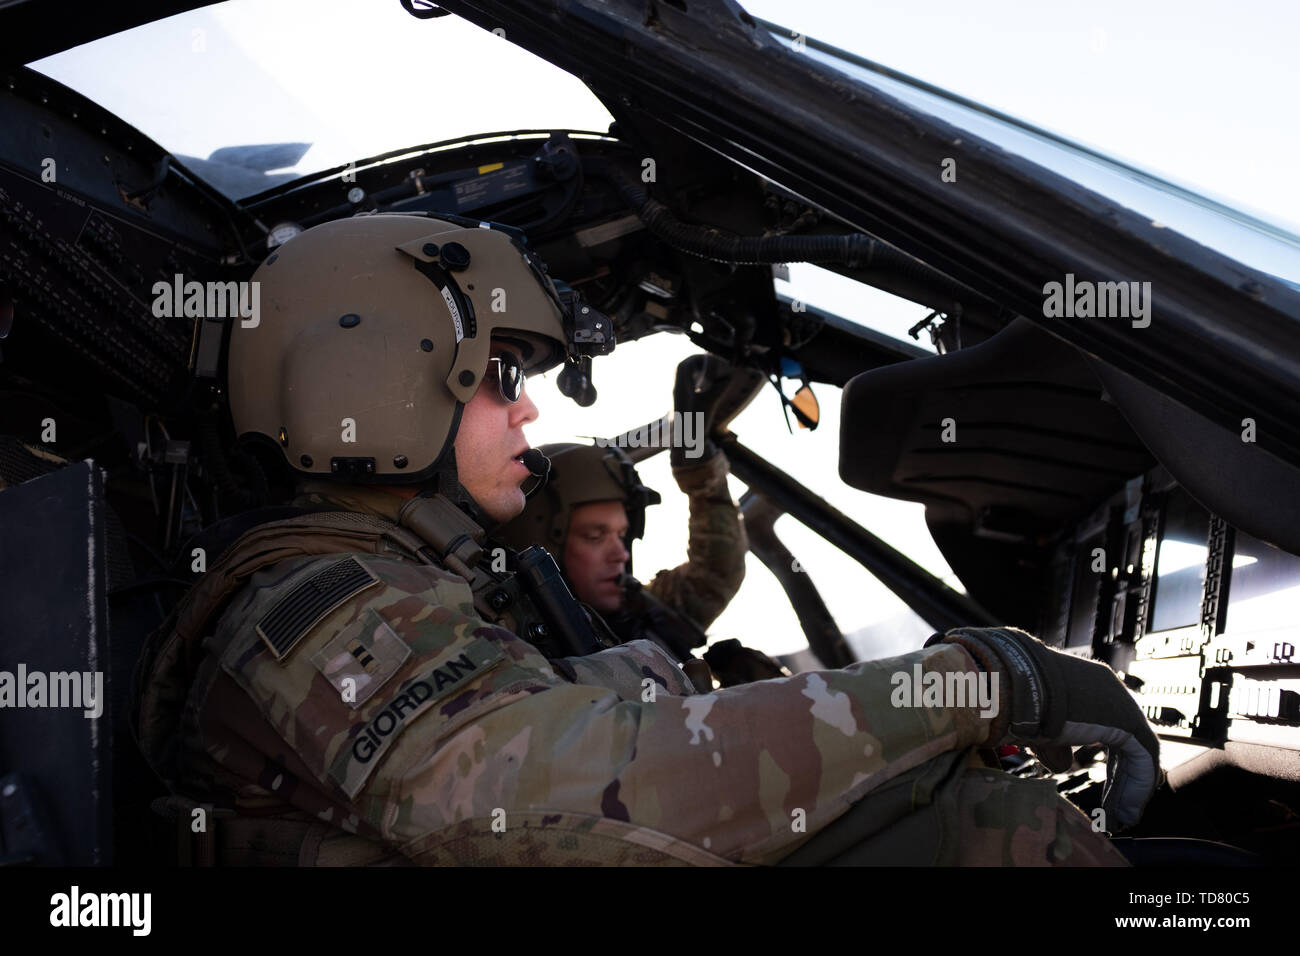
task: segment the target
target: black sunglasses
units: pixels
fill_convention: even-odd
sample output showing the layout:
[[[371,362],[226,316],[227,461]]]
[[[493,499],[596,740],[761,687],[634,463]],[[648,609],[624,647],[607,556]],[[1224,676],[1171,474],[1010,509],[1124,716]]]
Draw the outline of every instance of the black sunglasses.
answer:
[[[518,356],[511,352],[506,352],[498,356],[492,356],[489,361],[496,364],[497,368],[495,375],[501,397],[509,403],[515,403],[522,397],[525,381],[525,374]]]

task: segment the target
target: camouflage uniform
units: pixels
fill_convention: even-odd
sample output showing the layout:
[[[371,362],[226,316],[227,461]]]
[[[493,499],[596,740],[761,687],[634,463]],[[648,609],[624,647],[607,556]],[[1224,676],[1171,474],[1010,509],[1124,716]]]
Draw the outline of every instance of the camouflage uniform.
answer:
[[[178,761],[181,788],[249,815],[271,815],[371,840],[371,850],[313,857],[316,862],[706,864],[795,862],[1052,864],[1124,862],[1047,781],[1020,781],[981,767],[974,750],[989,734],[990,721],[969,708],[896,708],[890,705],[891,675],[920,663],[927,672],[971,671],[974,661],[961,646],[946,643],[902,657],[698,694],[671,659],[650,642],[636,642],[581,658],[547,659],[513,632],[483,619],[463,578],[397,552],[308,554],[279,560],[273,531],[254,548],[244,539],[230,550],[266,562],[230,600],[199,655],[174,654],[157,665],[145,699],[172,698],[181,716],[175,728],[153,728],[142,743],[174,730],[183,738]],[[320,486],[296,501],[394,518],[403,501],[380,490]],[[339,581],[362,582],[286,645],[274,625],[287,597],[337,596]]]
[[[681,490],[688,496],[690,512],[687,561],[673,569],[661,570],[647,586],[632,582],[627,588],[622,608],[605,616],[611,628],[623,641],[650,639],[681,659],[690,658],[691,650],[707,641],[706,629],[726,607],[743,582],[748,544],[738,512],[727,487],[728,463],[723,454],[716,454],[701,462],[673,468],[673,474]],[[762,667],[750,667],[745,679],[763,679],[782,675],[779,665],[757,652],[749,652],[762,660]],[[739,682],[721,676],[724,687]]]
[[[729,467],[725,455],[717,454],[703,462],[674,468],[673,474],[680,488],[690,498],[688,560],[676,568],[660,571],[646,587],[649,592],[669,606],[686,615],[702,629],[707,629],[722,612],[740,588],[745,574],[745,557],[748,545],[738,511],[727,486]]]

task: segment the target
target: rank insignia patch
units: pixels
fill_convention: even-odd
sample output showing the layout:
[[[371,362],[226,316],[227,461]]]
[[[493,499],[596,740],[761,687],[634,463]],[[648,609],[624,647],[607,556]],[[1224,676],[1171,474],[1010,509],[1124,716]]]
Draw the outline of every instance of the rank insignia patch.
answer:
[[[358,619],[341,632],[312,657],[312,662],[340,693],[340,698],[353,709],[359,708],[395,673],[410,655],[411,649],[376,611],[368,607]]]
[[[296,644],[317,624],[340,605],[361,591],[379,582],[379,578],[366,568],[356,558],[350,557],[329,565],[296,587],[277,602],[257,624],[256,632],[270,649],[278,662],[283,662]]]

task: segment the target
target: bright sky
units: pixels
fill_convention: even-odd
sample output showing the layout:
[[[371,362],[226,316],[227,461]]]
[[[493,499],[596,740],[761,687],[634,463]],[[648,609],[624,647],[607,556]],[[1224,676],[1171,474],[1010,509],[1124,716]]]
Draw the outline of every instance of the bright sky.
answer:
[[[836,0],[751,0],[742,4],[752,14],[826,42],[1014,116],[1243,208],[1251,207],[1300,224],[1300,178],[1292,172],[1300,147],[1300,125],[1294,122],[1300,70],[1293,42],[1300,33],[1300,4],[1284,0],[1049,0],[1000,0],[995,4],[973,4],[959,0],[881,0],[851,4]]]
[[[1300,223],[1300,178],[1290,172],[1300,148],[1300,125],[1293,122],[1300,69],[1292,48],[1300,29],[1300,5],[1244,0],[1234,3],[1095,0],[1085,3],[1003,0],[974,6],[963,0],[878,0],[862,5],[837,0],[749,0],[748,11],[1030,121],[1239,206]],[[296,141],[314,143],[298,168],[304,172],[397,148],[479,132],[521,128],[606,129],[611,117],[579,81],[504,40],[454,17],[416,22],[395,1],[283,0],[271,4],[237,0],[177,17],[39,63],[39,68],[115,111],[174,152],[202,157],[227,145]],[[733,426],[741,440],[933,572],[956,583],[925,528],[922,506],[869,496],[846,487],[837,477],[838,390],[818,386],[823,425],[815,432],[788,434],[778,399],[769,388]],[[581,410],[553,388],[553,374],[529,386],[543,417],[529,432],[533,444],[620,432],[668,412],[675,364],[695,349],[682,337],[660,335],[625,347],[596,364],[597,406]],[[872,629],[858,652],[871,657],[912,649],[931,631],[857,564],[787,517],[777,530],[816,582],[844,632]],[[736,637],[771,653],[788,653],[806,645],[793,613],[771,575],[752,556],[742,592],[711,630],[715,638]],[[795,264],[777,290],[899,337],[927,311],[810,266]],[[665,454],[643,464],[641,477],[665,496],[652,510],[633,561],[642,579],[685,558],[686,499],[674,491]]]

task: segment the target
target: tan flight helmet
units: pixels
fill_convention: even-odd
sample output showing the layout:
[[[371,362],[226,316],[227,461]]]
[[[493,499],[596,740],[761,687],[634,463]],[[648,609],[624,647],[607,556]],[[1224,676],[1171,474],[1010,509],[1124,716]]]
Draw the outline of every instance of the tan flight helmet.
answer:
[[[464,403],[472,398],[488,365],[491,338],[498,335],[520,346],[526,373],[543,371],[563,360],[566,350],[565,325],[554,287],[513,229],[475,227],[426,215],[376,214],[332,221],[304,231],[277,249],[252,275],[260,287],[258,316],[233,322],[228,361],[229,401],[237,437],[271,441],[298,474],[335,477],[358,483],[413,484],[433,477],[451,449]]]
[[[630,458],[620,448],[570,443],[541,445],[539,449],[551,462],[550,471],[545,486],[529,497],[523,512],[497,530],[494,535],[512,549],[521,550],[531,545],[542,545],[561,565],[573,509],[584,504],[615,500],[623,502],[629,521],[629,528],[625,543],[630,554],[632,541],[641,537],[644,531],[644,514],[647,506],[660,503],[660,494],[642,484]]]

